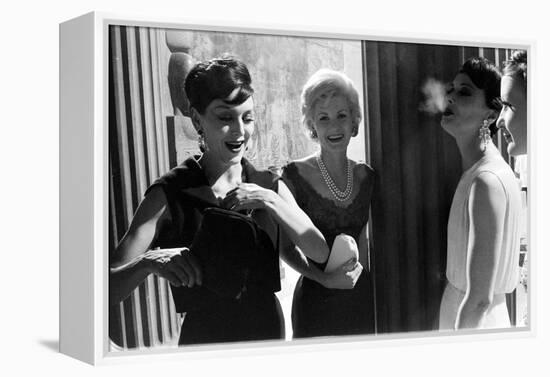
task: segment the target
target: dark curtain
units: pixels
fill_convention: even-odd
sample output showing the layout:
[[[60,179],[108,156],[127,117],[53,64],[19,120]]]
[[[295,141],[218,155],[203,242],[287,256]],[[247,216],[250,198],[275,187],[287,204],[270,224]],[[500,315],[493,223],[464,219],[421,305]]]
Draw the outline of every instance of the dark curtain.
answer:
[[[440,299],[445,285],[447,222],[454,191],[462,173],[458,149],[453,138],[446,134],[439,125],[440,117],[418,110],[425,99],[420,88],[429,77],[445,82],[452,80],[462,62],[469,57],[483,55],[493,61],[498,61],[499,51],[488,49],[435,45],[364,41],[362,46],[365,84],[365,110],[370,163],[377,172],[378,179],[372,206],[372,240],[376,293],[378,333],[437,329]],[[499,138],[497,145],[503,144]]]

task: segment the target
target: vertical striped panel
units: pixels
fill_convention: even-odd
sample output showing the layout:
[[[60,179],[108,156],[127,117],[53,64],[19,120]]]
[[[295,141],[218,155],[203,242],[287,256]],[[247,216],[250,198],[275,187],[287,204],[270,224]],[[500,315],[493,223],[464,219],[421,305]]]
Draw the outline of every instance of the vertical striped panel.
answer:
[[[160,91],[161,85],[167,81],[161,81],[162,76],[158,59],[158,29],[140,29],[142,45],[142,64],[144,73],[149,73],[144,76],[144,82],[145,110],[146,108],[148,150],[151,151],[149,162],[150,162],[150,177],[151,181],[162,174],[166,172],[169,168],[166,163],[166,145],[163,141],[163,137],[162,132],[165,128],[161,112],[162,106],[160,102]],[[156,330],[158,334],[159,343],[172,338],[172,334],[170,333],[169,320],[170,316],[166,293],[166,282],[161,278],[155,277],[154,281],[156,296]],[[144,41],[148,42],[146,47]]]
[[[112,249],[128,227],[134,212],[146,189],[154,179],[169,170],[166,131],[166,115],[162,112],[161,92],[167,90],[166,67],[161,66],[159,56],[159,32],[155,29],[127,27],[112,27],[110,32],[111,54],[110,66],[111,78],[110,95],[112,95],[110,125],[110,151],[110,163],[113,167],[110,186],[111,210],[110,232],[113,240]],[[150,275],[127,299],[110,310],[110,335],[115,344],[124,348],[147,347],[162,344],[173,344],[179,333],[179,323],[167,281]]]
[[[152,80],[154,108],[158,110],[155,113],[155,121],[157,136],[156,136],[159,164],[159,168],[161,172],[166,172],[170,169],[167,144],[166,127],[162,111],[164,108],[161,95],[162,87],[167,85],[167,79],[166,72],[162,70],[163,64],[161,60],[162,51],[160,45],[161,41],[164,41],[164,30],[156,29],[150,29],[151,53]]]
[[[116,163],[121,173],[122,196],[126,199],[121,201],[124,209],[125,228],[128,228],[129,220],[133,214],[133,206],[131,200],[132,196],[132,192],[130,172],[130,161],[129,157],[130,153],[128,137],[128,130],[126,110],[126,96],[124,83],[125,81],[123,64],[121,27],[112,25],[111,30],[112,58],[112,79],[114,87],[114,103],[116,114],[116,134],[118,143],[117,147],[118,149],[119,159]]]
[[[143,127],[144,137],[143,141],[146,154],[147,178],[146,176],[147,187],[155,179],[159,176],[155,127],[154,106],[152,88],[150,47],[148,29],[144,28],[138,28],[137,32],[139,52],[139,62],[141,81]],[[160,344],[161,340],[157,311],[158,307],[157,286],[156,277],[151,275],[147,279],[145,286],[147,300],[145,304],[147,311],[147,317],[149,325],[150,343],[151,346]]]
[[[124,28],[116,26],[111,28],[112,80],[114,101],[109,102],[115,106],[116,133],[110,132],[111,136],[116,135],[117,141],[117,153],[110,152],[111,162],[115,154],[119,156],[119,160],[114,162],[118,167],[120,183],[118,189],[124,210],[121,214],[115,212],[115,216],[119,215],[116,221],[124,224],[126,230],[134,211],[132,181],[130,165],[131,164],[130,137],[127,113],[127,95],[125,85],[126,80],[125,67],[126,56],[122,44],[126,34]],[[125,334],[121,346],[130,347],[143,346],[143,340],[139,333],[140,326],[137,325],[142,319],[136,315],[132,309],[135,305],[132,297],[119,304],[119,313],[121,320],[122,334]],[[116,192],[112,192],[112,196],[117,197]],[[120,232],[117,237],[120,238]]]

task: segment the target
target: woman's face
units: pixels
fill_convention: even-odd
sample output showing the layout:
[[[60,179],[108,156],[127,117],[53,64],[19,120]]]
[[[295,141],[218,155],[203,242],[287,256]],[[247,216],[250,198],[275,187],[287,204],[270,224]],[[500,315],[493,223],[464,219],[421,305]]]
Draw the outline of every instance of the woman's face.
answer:
[[[350,140],[353,135],[353,126],[351,113],[347,99],[342,95],[337,95],[326,99],[322,98],[317,101],[313,108],[313,125],[317,135],[317,139],[320,144],[322,149],[337,150],[347,149]]]
[[[206,153],[224,165],[240,163],[246,148],[248,142],[254,131],[253,99],[250,96],[244,103],[237,105],[233,105],[227,104],[223,99],[216,99],[209,104],[202,115],[195,112],[194,120],[196,129],[203,131],[204,140],[206,145]],[[230,101],[237,93],[236,89],[226,100]]]
[[[441,120],[441,124],[445,131],[456,138],[460,138],[464,137],[468,138],[475,134],[478,135],[479,129],[483,123],[488,117],[492,111],[486,104],[483,90],[475,86],[467,74],[463,73],[459,73],[449,85],[446,96],[446,107]]]
[[[501,98],[503,102],[503,107],[497,122],[497,126],[502,130],[508,144],[507,150],[510,155],[515,156],[527,153],[527,109],[526,90],[524,82],[519,79],[512,76],[507,75],[502,77],[501,82]]]

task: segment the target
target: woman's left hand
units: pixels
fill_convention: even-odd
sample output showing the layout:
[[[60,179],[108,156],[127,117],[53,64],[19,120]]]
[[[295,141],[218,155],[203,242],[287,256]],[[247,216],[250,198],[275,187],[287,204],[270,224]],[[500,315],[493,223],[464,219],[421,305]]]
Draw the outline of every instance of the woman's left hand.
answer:
[[[274,201],[274,195],[278,195],[274,191],[266,189],[252,183],[243,183],[227,193],[225,198],[222,201],[222,206],[228,209],[237,211],[242,210],[249,210],[266,208],[268,203]]]

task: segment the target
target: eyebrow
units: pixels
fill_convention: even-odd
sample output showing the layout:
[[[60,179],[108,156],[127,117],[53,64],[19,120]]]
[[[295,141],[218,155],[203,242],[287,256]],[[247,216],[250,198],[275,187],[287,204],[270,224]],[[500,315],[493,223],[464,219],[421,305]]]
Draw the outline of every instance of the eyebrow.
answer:
[[[221,104],[216,106],[215,105],[214,109],[230,109],[232,106],[224,104]]]
[[[466,86],[465,87],[471,88],[469,89],[473,89],[475,88],[471,85],[467,83],[460,83],[460,86],[462,87]]]

